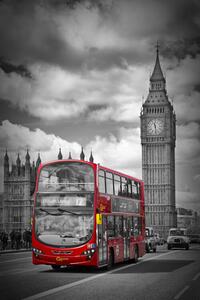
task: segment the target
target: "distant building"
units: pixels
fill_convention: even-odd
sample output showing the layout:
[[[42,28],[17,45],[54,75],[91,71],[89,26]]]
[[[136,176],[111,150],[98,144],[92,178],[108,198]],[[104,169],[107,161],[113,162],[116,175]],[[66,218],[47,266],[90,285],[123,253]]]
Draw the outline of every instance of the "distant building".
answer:
[[[36,171],[41,161],[39,154],[36,164],[30,162],[30,156],[28,150],[25,157],[25,164],[22,164],[20,159],[19,154],[16,160],[16,164],[12,164],[10,167],[8,152],[7,154],[7,150],[4,157],[4,191],[0,207],[0,214],[2,215],[0,223],[0,228],[9,232],[13,230],[22,231],[27,228],[31,228],[31,219],[33,203],[33,194],[35,186]]]
[[[194,211],[190,209],[181,208],[177,208],[177,225],[178,227],[187,228],[188,230],[192,230],[197,227],[200,226],[199,220],[199,216],[198,216],[197,212]]]
[[[159,59],[159,52],[157,46],[157,50],[155,66],[152,74],[150,78],[150,83],[149,92],[146,100],[142,106],[141,117],[141,133],[142,155],[142,176],[144,181],[145,193],[145,207],[146,225],[154,228],[155,232],[159,233],[161,236],[166,237],[170,227],[176,227],[177,223],[175,196],[175,152],[176,130],[176,118],[172,103],[169,101],[166,89],[166,81],[163,75]]]

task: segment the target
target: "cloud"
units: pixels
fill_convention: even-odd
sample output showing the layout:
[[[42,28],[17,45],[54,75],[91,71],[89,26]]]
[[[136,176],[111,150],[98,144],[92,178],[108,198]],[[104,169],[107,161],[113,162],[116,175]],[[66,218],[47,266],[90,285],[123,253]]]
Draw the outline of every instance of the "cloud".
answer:
[[[177,49],[175,43],[180,45],[180,41],[184,46],[185,53],[183,57],[191,53],[191,47],[186,47],[187,42],[192,40],[194,56],[199,50],[199,42],[194,43],[199,35],[199,5],[197,1],[184,2],[179,0],[171,2],[151,0],[139,1],[140,0],[98,1],[69,1],[75,5],[67,5],[66,1],[10,1],[1,2],[0,8],[1,48],[1,56],[17,61],[21,64],[27,63],[30,64],[37,62],[61,66],[69,70],[77,70],[86,65],[92,68],[99,66],[107,69],[114,65],[121,65],[120,57],[124,57],[128,59],[129,64],[138,63],[143,60],[150,60],[149,50],[158,38],[161,41],[165,40],[164,47],[167,48],[170,42],[170,48]],[[168,55],[168,51],[163,51]]]
[[[189,139],[200,138],[200,126],[199,124],[194,122],[190,122],[189,124],[181,125],[180,124],[177,128],[177,138],[180,140],[185,139]]]
[[[31,156],[31,161],[36,160],[39,151],[43,162],[45,161],[57,159],[58,151],[60,147],[62,150],[63,158],[68,158],[69,150],[71,153],[73,158],[80,158],[81,145],[75,142],[69,142],[53,134],[48,134],[39,129],[33,131],[24,126],[13,124],[8,121],[3,121],[0,132],[1,162],[3,165],[3,156],[7,147],[10,160],[10,163],[15,163],[18,152],[23,162],[26,153],[26,149],[28,148]],[[120,128],[118,132],[117,136],[111,135],[107,138],[98,136],[84,147],[84,151],[86,156],[86,160],[89,160],[90,153],[92,149],[95,162],[111,168],[117,169],[119,171],[141,178],[141,158],[139,128],[135,129]]]
[[[55,12],[53,14],[49,6],[44,7],[39,3],[40,1],[8,1],[0,5],[0,25],[1,43],[2,47],[0,52],[2,57],[12,60],[21,64],[31,64],[35,62],[39,62],[62,65],[65,64],[76,66],[80,62],[79,54],[75,55],[76,53],[75,49],[71,48],[70,44],[66,43],[60,35],[58,25],[56,20],[59,15]],[[66,11],[66,20],[68,15],[68,11]],[[5,32],[5,27],[6,29],[6,35]]]
[[[64,157],[68,157],[68,152],[71,151],[73,158],[78,158],[81,150],[81,145],[75,142],[69,142],[53,134],[48,134],[39,129],[33,131],[24,126],[13,124],[7,120],[2,122],[0,134],[0,146],[3,152],[7,148],[15,157],[16,153],[24,153],[27,148],[33,153],[37,155],[37,151],[41,153],[41,157],[43,156],[45,160],[50,159],[56,159],[59,148],[61,147]],[[84,150],[87,158],[89,160],[90,151],[92,150],[96,162],[106,164],[107,166],[126,169],[134,167],[139,168],[141,160],[140,145],[139,128],[135,129],[129,129],[121,127],[117,133],[117,137],[111,134],[108,138],[97,136],[86,145]]]
[[[199,212],[200,214],[200,200],[199,193],[197,193],[189,191],[177,191],[176,194],[176,201],[177,207],[183,207],[187,209],[192,209]]]
[[[200,166],[199,164],[200,158],[200,133],[199,135],[200,129],[200,125],[197,123],[191,122],[190,124],[177,126],[177,138],[176,159],[176,163],[178,164],[182,164],[192,166]]]
[[[196,58],[197,54],[198,56],[200,52],[200,38],[191,36],[190,38],[189,36],[178,40],[169,41],[165,42],[164,40],[160,43],[162,48],[162,52],[163,56],[169,59],[171,59],[176,58],[178,61],[179,62],[187,57]]]
[[[104,121],[109,120],[131,122],[137,122],[141,104],[142,95],[148,92],[148,72],[153,70],[152,53],[155,41],[164,35],[165,40],[161,39],[161,54],[167,69],[167,81],[169,88],[169,95],[174,97],[177,114],[178,122],[186,120],[197,120],[199,108],[199,91],[194,89],[199,85],[198,72],[200,66],[198,34],[199,30],[198,13],[199,4],[195,1],[190,1],[190,5],[177,0],[172,3],[154,0],[142,1],[127,1],[77,1],[72,5],[63,1],[58,2],[24,1],[7,1],[0,4],[0,28],[2,37],[0,55],[11,62],[12,66],[26,65],[32,75],[33,79],[23,78],[15,73],[6,74],[0,71],[0,98],[9,101],[23,111],[27,111],[33,116],[45,120],[55,120],[85,117],[92,121]],[[179,33],[181,48],[185,50],[184,54],[177,59],[177,33]],[[180,34],[180,26],[184,26],[185,30]],[[90,107],[96,105],[97,109],[92,111]],[[169,52],[169,44],[174,51]],[[148,27],[144,21],[148,21]]]
[[[199,123],[191,122],[192,123],[187,123],[177,126],[177,139],[176,143],[177,145],[175,150],[176,156],[176,199],[177,205],[183,207],[200,211],[199,186],[198,184],[200,171],[200,133],[200,127]]]
[[[177,124],[182,124],[186,122],[198,121],[199,119],[200,103],[199,99],[200,93],[198,89],[199,83],[200,56],[198,54],[195,59],[188,56],[177,65],[173,61],[169,62],[169,65],[176,65],[175,68],[167,71],[167,90],[169,94],[170,98],[174,99],[174,108],[176,113],[177,119]]]
[[[98,136],[92,141],[87,145],[87,152],[89,152],[91,148],[94,154],[95,161],[106,166],[128,174],[137,177],[141,178],[141,153],[140,136],[140,132],[139,128],[133,128],[133,129],[121,127],[118,132],[118,136],[111,135],[107,138]]]
[[[39,128],[33,131],[26,127],[21,125],[13,124],[7,120],[2,122],[0,134],[0,147],[4,152],[6,147],[12,154],[13,159],[17,152],[24,154],[27,148],[31,151],[29,152],[37,155],[37,152],[41,152],[44,160],[56,159],[59,148],[62,148],[64,153],[62,154],[68,155],[68,151],[73,151],[77,154],[80,150],[80,146],[77,142],[70,143],[63,139],[53,134],[47,134]]]
[[[143,85],[142,78],[146,76],[144,68],[129,67],[128,70],[122,70],[115,68],[106,73],[99,71],[86,71],[82,75],[75,73],[68,72],[57,67],[43,66],[35,65],[31,67],[31,72],[35,80],[30,80],[22,77],[14,73],[8,75],[0,71],[0,86],[1,84],[0,97],[3,99],[7,99],[22,110],[27,111],[33,116],[45,120],[68,119],[76,117],[84,116],[91,120],[103,121],[107,120],[124,121],[138,122],[142,96],[141,92]],[[97,107],[91,111],[91,107]]]
[[[48,119],[66,118],[70,116],[77,116],[85,108],[70,96],[70,91],[72,87],[75,91],[75,85],[80,82],[79,76],[67,73],[55,67],[48,68],[39,66],[34,66],[32,69],[32,73],[35,79],[33,80],[29,80],[15,74],[7,75],[3,73],[0,73],[1,85],[2,87],[0,95],[2,99],[9,99],[14,104],[23,110],[27,111],[32,115],[40,118],[50,120]],[[71,93],[72,97],[73,93]]]
[[[10,63],[6,61],[4,61],[1,57],[0,59],[0,68],[6,73],[10,73],[14,72],[21,75],[21,76],[31,78],[31,74],[30,73],[25,66],[21,65],[17,65],[17,66]]]
[[[194,180],[196,181],[200,181],[200,174],[198,174],[194,176]]]

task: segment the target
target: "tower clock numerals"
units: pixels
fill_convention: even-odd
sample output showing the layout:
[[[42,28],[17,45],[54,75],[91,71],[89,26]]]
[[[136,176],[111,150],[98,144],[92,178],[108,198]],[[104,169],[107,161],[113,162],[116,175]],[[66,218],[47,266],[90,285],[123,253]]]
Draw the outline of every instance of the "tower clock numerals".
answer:
[[[153,119],[151,120],[150,120],[147,126],[147,130],[148,134],[157,135],[161,133],[163,131],[164,127],[163,121],[158,119]]]

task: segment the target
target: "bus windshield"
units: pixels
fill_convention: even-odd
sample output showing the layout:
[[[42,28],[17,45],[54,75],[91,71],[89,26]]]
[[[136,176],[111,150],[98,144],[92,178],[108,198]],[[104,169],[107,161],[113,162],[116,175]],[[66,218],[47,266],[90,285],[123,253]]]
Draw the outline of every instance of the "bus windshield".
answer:
[[[48,209],[37,209],[35,213],[35,228],[36,234],[38,239],[44,243],[51,245],[63,247],[68,246],[68,247],[82,244],[89,240],[91,237],[93,229],[93,212],[89,211],[81,212],[83,211],[74,212],[69,210],[61,209],[56,209],[52,210]]]
[[[92,234],[94,221],[94,172],[91,166],[82,163],[74,162],[48,164],[42,168],[39,176],[38,191],[36,195],[35,210],[35,230],[38,240],[49,245],[61,247],[79,245],[84,243],[90,239]]]
[[[70,162],[66,163],[57,163],[45,166],[41,171],[39,178],[38,191],[41,192],[53,192],[64,191],[62,192],[69,191],[94,191],[94,172],[91,166],[82,163],[76,162]]]

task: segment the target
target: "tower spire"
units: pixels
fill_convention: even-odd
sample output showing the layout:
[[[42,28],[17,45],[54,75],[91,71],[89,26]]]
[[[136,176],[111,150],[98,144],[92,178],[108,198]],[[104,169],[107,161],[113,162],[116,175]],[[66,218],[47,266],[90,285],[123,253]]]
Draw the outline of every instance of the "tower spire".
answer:
[[[19,156],[19,152],[17,158],[16,162],[16,165],[18,177],[20,175],[21,167],[21,161]]]
[[[6,151],[4,158],[4,164],[7,163],[5,164],[9,163],[9,159],[7,151],[7,148]]]
[[[157,53],[158,55],[160,45],[159,44],[158,39],[157,41],[156,48]]]
[[[80,159],[83,160],[85,159],[85,155],[83,151],[83,146],[82,148],[80,156]]]
[[[153,81],[165,81],[165,78],[164,78],[162,70],[160,65],[159,54],[159,49],[160,47],[158,42],[157,40],[156,49],[156,60],[153,72],[150,78],[151,83]]]
[[[58,160],[62,160],[63,157],[61,152],[61,148],[59,148],[58,159]]]
[[[91,152],[89,160],[90,162],[94,162],[93,154],[92,153],[92,149]]]
[[[6,151],[4,158],[4,178],[8,177],[9,175],[9,158],[7,152],[7,148]]]
[[[20,157],[19,156],[19,152],[17,158],[16,163],[17,167],[20,167],[21,163]]]
[[[27,166],[28,165],[30,165],[30,159],[29,150],[27,148],[27,152],[25,158]]]
[[[36,163],[36,168],[37,170],[41,162],[40,153],[38,153],[38,157]]]

